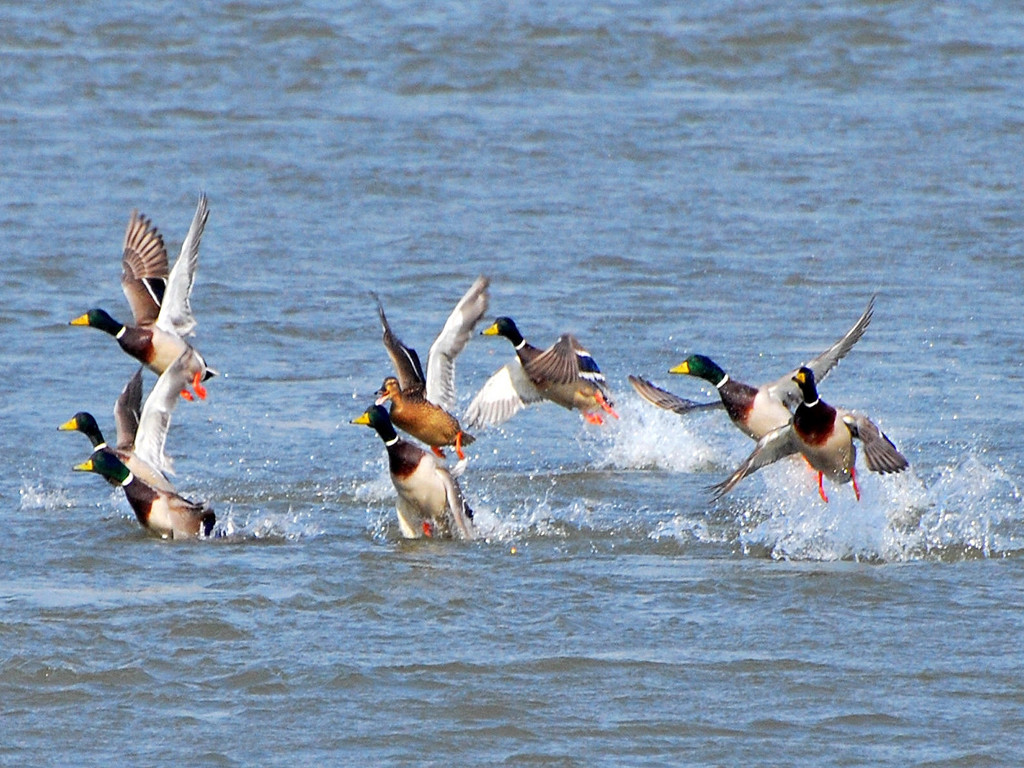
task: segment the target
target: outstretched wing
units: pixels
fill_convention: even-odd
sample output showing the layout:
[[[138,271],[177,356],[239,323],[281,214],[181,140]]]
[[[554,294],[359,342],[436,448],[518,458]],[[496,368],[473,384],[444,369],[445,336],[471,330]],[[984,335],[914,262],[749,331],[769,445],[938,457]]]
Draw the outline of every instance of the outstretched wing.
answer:
[[[532,358],[526,365],[526,372],[534,383],[542,382],[549,386],[573,384],[580,378],[584,378],[604,388],[604,377],[593,358],[572,335],[564,334],[552,346]]]
[[[167,285],[168,271],[168,258],[163,238],[148,218],[133,210],[126,229],[123,246],[121,283],[124,294],[130,305],[136,325],[148,325],[155,322],[159,314]]]
[[[419,358],[415,350],[403,344],[391,330],[379,298],[374,293],[374,297],[377,301],[379,316],[383,332],[383,343],[395,368],[400,387],[404,391],[424,386],[425,378]]]
[[[475,326],[486,311],[489,303],[489,279],[480,275],[449,315],[442,330],[430,348],[427,362],[426,399],[450,412],[456,407],[455,359],[465,346]]]
[[[190,350],[185,350],[159,377],[143,406],[135,441],[135,452],[138,457],[161,472],[173,474],[173,462],[165,453],[165,445],[173,411],[179,399],[179,392],[190,383],[189,366]]]
[[[192,334],[197,324],[190,305],[190,297],[193,286],[198,260],[199,245],[209,214],[206,195],[201,193],[196,211],[178,257],[168,279],[167,288],[156,323],[159,328],[182,337]]]
[[[713,491],[712,500],[717,500],[733,489],[744,478],[761,468],[797,452],[799,448],[795,433],[790,423],[774,430],[763,436],[757,443],[753,451],[726,480],[713,486],[709,490]]]
[[[805,364],[814,372],[815,381],[819,384],[842,358],[846,356],[863,335],[871,321],[876,297],[872,295],[865,310],[857,321],[844,336],[823,352]],[[802,398],[799,388],[792,379],[798,369],[795,369],[768,386],[773,397],[780,400],[792,411],[798,406]]]
[[[909,465],[907,459],[899,452],[895,446],[867,416],[854,412],[841,410],[840,415],[854,437],[859,438],[862,443],[866,462],[869,470],[883,474],[903,472]]]
[[[475,429],[487,426],[496,426],[505,422],[528,404],[542,400],[542,396],[525,372],[519,361],[515,359],[500,369],[490,377],[469,405],[464,420],[467,429]]]
[[[704,403],[699,403],[676,395],[658,387],[649,381],[637,376],[629,375],[628,380],[640,396],[652,404],[660,408],[672,411],[678,414],[684,414],[694,411],[715,409],[724,407],[721,400]]]
[[[140,367],[124,387],[114,406],[114,413],[117,437],[117,449],[124,451],[132,451],[140,420],[142,403],[142,367]]]

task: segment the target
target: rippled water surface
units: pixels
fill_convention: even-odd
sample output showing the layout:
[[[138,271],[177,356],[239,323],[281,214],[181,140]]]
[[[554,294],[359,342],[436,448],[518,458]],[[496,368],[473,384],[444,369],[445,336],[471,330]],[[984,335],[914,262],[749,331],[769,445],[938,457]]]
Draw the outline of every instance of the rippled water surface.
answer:
[[[1018,764],[1024,751],[1024,545],[1022,377],[1024,17],[1007,5],[921,2],[604,4],[242,3],[197,8],[162,2],[142,12],[115,3],[9,5],[0,10],[0,209],[4,475],[0,480],[0,762],[6,765],[792,765],[989,766]],[[452,305],[479,273],[492,277],[491,314],[514,315],[528,339],[544,347],[565,330],[580,336],[606,372],[622,419],[599,429],[548,403],[478,436],[462,483],[484,536],[474,543],[400,540],[380,440],[350,424],[389,371],[370,292],[379,293],[397,333],[424,354]],[[121,235],[133,207],[152,217],[176,252],[202,189],[212,201],[193,300],[200,324],[195,342],[218,371],[206,402],[180,404],[168,442],[183,493],[212,501],[219,519],[212,541],[167,543],[144,535],[119,491],[69,468],[89,454],[85,437],[55,430],[77,410],[90,410],[111,433],[113,401],[135,368],[105,335],[66,323],[94,305],[127,317],[119,282]],[[684,419],[642,403],[625,380],[633,372],[689,398],[714,395],[697,380],[665,373],[692,351],[710,355],[740,380],[767,382],[825,348],[850,326],[875,292],[876,315],[864,339],[821,388],[825,399],[872,414],[912,463],[898,478],[861,474],[863,501],[834,486],[827,506],[797,461],[766,468],[714,505],[707,493],[752,447],[719,411]],[[513,351],[503,339],[472,340],[457,365],[461,405]]]

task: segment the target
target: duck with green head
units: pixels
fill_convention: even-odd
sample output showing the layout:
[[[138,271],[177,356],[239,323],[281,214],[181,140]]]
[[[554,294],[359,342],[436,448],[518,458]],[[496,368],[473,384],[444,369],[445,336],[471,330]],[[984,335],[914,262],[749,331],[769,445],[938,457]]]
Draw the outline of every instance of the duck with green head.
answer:
[[[72,468],[77,471],[86,471],[98,474],[113,484],[120,485],[139,522],[143,527],[162,538],[191,538],[210,535],[215,524],[215,515],[209,504],[193,502],[172,491],[154,488],[135,476],[131,471],[113,452],[101,450],[93,453],[88,460]]]
[[[396,509],[402,534],[405,538],[440,537],[449,538],[456,534],[465,539],[474,538],[472,511],[464,499],[461,489],[449,470],[431,453],[399,437],[385,408],[375,404],[350,423],[373,428],[385,445],[392,483],[398,494]]]
[[[481,334],[506,338],[515,348],[516,359],[501,368],[488,380],[467,409],[466,420],[470,427],[502,424],[530,403],[548,400],[568,409],[578,409],[587,421],[594,424],[603,424],[602,412],[618,418],[613,406],[605,378],[593,357],[572,335],[564,334],[549,348],[542,350],[528,343],[512,319],[504,316],[498,319]]]
[[[712,358],[695,353],[678,365],[670,369],[670,373],[688,375],[703,379],[716,387],[722,404],[733,423],[748,436],[756,440],[789,422],[793,411],[801,401],[801,394],[793,379],[795,370],[777,380],[757,387],[733,379]],[[875,300],[873,295],[865,310],[857,321],[844,336],[823,352],[806,364],[819,380],[823,379],[862,337],[871,321]],[[639,377],[631,376],[630,381],[638,393],[654,405],[681,413],[709,406],[680,398]]]
[[[729,478],[713,487],[715,500],[727,493],[749,474],[786,456],[800,453],[818,474],[818,490],[823,501],[829,502],[823,487],[823,475],[840,485],[851,481],[857,500],[862,496],[856,481],[856,448],[852,440],[858,439],[863,446],[868,470],[883,474],[903,472],[910,464],[895,446],[867,416],[848,410],[834,407],[821,400],[817,392],[814,371],[808,367],[801,367],[792,378],[801,393],[801,400],[796,409],[791,422],[768,433],[758,440],[756,447]]]
[[[202,383],[216,374],[201,355],[185,338],[193,333],[196,322],[189,302],[197,264],[199,244],[208,217],[207,198],[202,194],[191,225],[174,268],[168,273],[167,255],[162,238],[146,219],[133,212],[125,236],[122,260],[122,289],[131,306],[135,324],[127,325],[115,319],[103,309],[95,308],[70,321],[71,325],[97,328],[112,336],[123,350],[159,375],[184,354],[188,356],[189,381],[197,396],[205,399],[206,391]],[[187,399],[192,399],[191,393],[185,388],[180,394]]]

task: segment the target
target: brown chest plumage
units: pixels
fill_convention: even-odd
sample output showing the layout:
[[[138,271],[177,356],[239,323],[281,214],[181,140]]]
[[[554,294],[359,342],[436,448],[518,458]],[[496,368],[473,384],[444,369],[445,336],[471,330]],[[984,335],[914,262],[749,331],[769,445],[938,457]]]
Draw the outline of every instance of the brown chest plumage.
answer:
[[[125,331],[121,337],[116,340],[125,352],[146,365],[150,364],[155,353],[153,345],[153,332],[147,328],[131,327],[126,327]]]
[[[834,431],[836,418],[836,410],[820,400],[812,406],[802,404],[797,408],[793,421],[793,427],[799,437],[806,443],[810,445],[821,445],[827,442]]]

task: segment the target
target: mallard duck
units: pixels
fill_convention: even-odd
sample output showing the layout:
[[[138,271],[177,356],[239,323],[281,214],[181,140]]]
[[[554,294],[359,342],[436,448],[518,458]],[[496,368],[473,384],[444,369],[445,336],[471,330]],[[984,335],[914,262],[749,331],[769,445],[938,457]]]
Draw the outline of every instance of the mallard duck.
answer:
[[[714,361],[703,355],[695,354],[671,369],[670,373],[691,375],[704,379],[716,387],[725,410],[734,424],[752,439],[757,440],[769,432],[788,423],[794,410],[801,400],[801,394],[793,379],[795,371],[775,381],[757,387],[734,380]],[[842,338],[806,364],[821,381],[862,337],[872,318],[875,299],[873,295],[865,310],[858,320]],[[638,393],[654,405],[681,413],[708,406],[683,399],[656,387],[646,380],[631,376],[630,381]]]
[[[162,238],[148,219],[133,212],[125,236],[122,263],[122,289],[132,309],[135,325],[128,326],[114,319],[103,309],[95,308],[71,321],[70,325],[94,327],[102,330],[115,338],[122,349],[159,375],[181,355],[188,353],[189,381],[197,396],[203,399],[207,395],[202,383],[215,375],[202,356],[185,338],[193,333],[196,322],[189,302],[197,264],[200,240],[208,217],[207,199],[204,193],[200,198],[193,220],[173,269],[168,276],[166,251]],[[185,388],[180,393],[187,399],[192,399],[191,393]]]
[[[138,520],[142,526],[163,538],[188,538],[200,536],[209,536],[215,524],[215,514],[208,504],[189,501],[173,491],[157,489],[138,478],[130,470],[113,452],[95,451],[88,460],[72,468],[77,471],[89,471],[100,475],[121,486]]]
[[[472,510],[467,505],[458,484],[449,471],[434,455],[399,437],[386,410],[381,405],[373,405],[351,423],[371,427],[376,431],[386,446],[391,480],[398,494],[396,507],[401,531],[405,538],[450,537],[456,532],[464,539],[473,538]]]
[[[483,331],[483,335],[499,335],[509,339],[516,351],[517,358],[494,373],[470,404],[466,414],[466,421],[470,427],[502,424],[528,404],[546,399],[569,409],[578,409],[589,423],[603,424],[602,411],[619,418],[613,408],[605,378],[592,356],[573,336],[566,334],[545,351],[527,343],[513,320],[508,317],[498,317],[492,325]]]
[[[107,444],[95,418],[89,412],[78,412],[69,420],[60,426],[60,430],[81,432],[89,438],[95,451],[111,452],[128,467],[131,472],[147,484],[161,490],[174,491],[173,486],[162,471],[139,456],[134,450],[134,446],[140,422],[142,385],[141,367],[123,389],[115,404],[114,410],[117,438],[116,446],[112,447]],[[117,484],[113,479],[107,478],[113,485]],[[176,401],[176,395],[172,394]]]
[[[906,459],[872,421],[864,415],[829,405],[819,398],[816,387],[814,370],[802,366],[793,378],[801,393],[801,400],[795,411],[791,422],[768,433],[759,439],[754,450],[727,480],[713,487],[715,500],[727,493],[747,475],[788,455],[800,453],[818,474],[818,489],[822,500],[829,502],[822,483],[824,473],[835,483],[852,482],[856,499],[861,500],[855,472],[856,449],[852,439],[858,438],[863,445],[868,469],[882,474],[903,472],[909,465]]]
[[[441,332],[430,347],[425,375],[416,351],[402,343],[392,332],[379,299],[378,310],[383,330],[383,342],[397,372],[397,377],[387,377],[377,395],[377,405],[391,402],[390,417],[395,426],[429,445],[437,456],[445,458],[441,446],[453,445],[460,460],[466,458],[461,446],[473,443],[474,437],[463,432],[458,420],[451,412],[456,404],[454,369],[455,358],[465,346],[476,324],[487,309],[489,280],[482,276],[475,281],[450,314]]]

